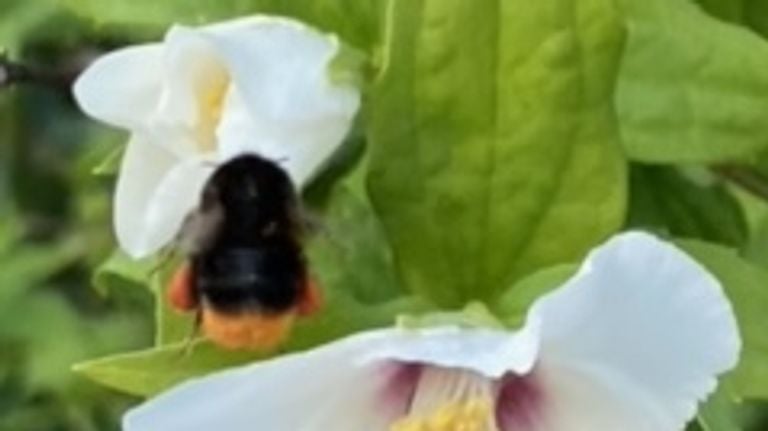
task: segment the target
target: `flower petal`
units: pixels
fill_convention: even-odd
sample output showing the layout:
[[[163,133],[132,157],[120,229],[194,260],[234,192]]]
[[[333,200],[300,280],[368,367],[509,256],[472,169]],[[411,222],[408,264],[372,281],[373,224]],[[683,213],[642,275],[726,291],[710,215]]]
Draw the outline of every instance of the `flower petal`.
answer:
[[[458,368],[474,371],[489,378],[498,378],[507,373],[526,374],[531,370],[537,358],[540,338],[540,323],[534,316],[521,331],[514,333],[505,331],[482,328],[440,327],[417,330],[402,330],[395,332],[379,346],[369,352],[365,360],[392,360],[404,363],[414,363],[441,367]]]
[[[95,118],[115,126],[134,130],[145,123],[157,105],[162,83],[163,49],[160,44],[147,44],[121,49],[100,57],[79,76],[73,87],[73,92],[76,100],[83,111]]]
[[[140,239],[142,253],[151,253],[168,244],[178,235],[186,217],[199,205],[203,190],[208,180],[214,174],[216,165],[211,161],[199,157],[185,160],[175,165],[162,180],[154,192],[149,202],[144,217],[145,225],[141,235],[137,235]]]
[[[218,152],[219,162],[223,164],[243,154],[254,153],[274,161],[285,159],[291,145],[280,146],[277,142],[270,142],[268,136],[262,132],[264,128],[254,118],[236,86],[231,86],[225,98],[221,121],[216,132],[217,140],[219,144]]]
[[[153,194],[166,175],[178,161],[176,157],[165,149],[148,142],[146,138],[134,134],[128,144],[122,159],[121,166],[114,197],[114,227],[119,244],[129,255],[138,258],[148,255],[151,251],[144,242],[146,228],[146,216]]]
[[[359,105],[359,92],[350,86],[335,85],[329,80],[328,67],[338,50],[338,41],[334,38],[320,33],[295,21],[281,18],[252,17],[203,28],[226,65],[240,100],[230,100],[231,103],[244,103],[250,115],[251,130],[257,131],[251,135],[229,131],[228,127],[237,127],[244,123],[227,120],[228,109],[224,109],[219,133],[221,150],[227,154],[237,154],[248,148],[261,155],[274,160],[287,159],[284,165],[296,184],[300,186],[306,183],[322,166],[343,141]],[[233,136],[243,136],[247,141],[225,138]]]
[[[734,367],[739,359],[740,339],[732,309],[719,284],[706,270],[678,249],[647,234],[629,233],[617,237],[591,253],[580,272],[559,289],[537,301],[530,314],[542,320],[541,360],[536,369],[543,377],[542,395],[551,401],[552,413],[546,415],[548,426],[529,429],[582,431],[604,429],[678,431],[694,416],[698,402],[704,399],[716,387],[716,376]]]
[[[659,407],[657,401],[639,392],[630,385],[626,387],[597,379],[591,373],[559,367],[550,367],[541,365],[532,374],[505,384],[500,391],[496,415],[500,431],[595,431],[610,430],[633,431],[661,431],[669,428],[661,428],[654,417]],[[680,426],[676,431],[684,429]]]
[[[153,118],[152,127],[177,153],[190,155],[215,152],[215,130],[220,118],[223,99],[230,84],[230,76],[214,47],[199,29],[177,25],[170,29],[164,38],[164,64],[163,89],[157,109]]]
[[[183,384],[131,411],[124,419],[124,431],[206,431],[217,429],[232,431],[250,431],[256,429],[275,431],[384,431],[395,416],[401,414],[404,406],[388,405],[382,397],[391,381],[395,369],[382,364],[362,365],[354,359],[389,336],[391,331],[383,330],[350,337],[308,352],[288,355],[275,359],[219,373]]]

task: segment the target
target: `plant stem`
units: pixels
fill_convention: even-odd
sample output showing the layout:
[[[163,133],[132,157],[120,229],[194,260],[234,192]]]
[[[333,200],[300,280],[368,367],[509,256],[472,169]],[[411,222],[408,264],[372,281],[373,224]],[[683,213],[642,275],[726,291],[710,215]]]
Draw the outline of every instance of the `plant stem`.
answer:
[[[69,70],[72,68],[60,68],[60,70],[53,70],[47,71],[25,64],[8,59],[6,55],[0,53],[0,90],[10,87],[17,84],[26,83],[50,87],[55,90],[64,91],[68,92],[73,80],[80,70]]]
[[[763,200],[768,202],[768,177],[752,168],[736,165],[717,165],[710,169],[718,176],[738,186]]]

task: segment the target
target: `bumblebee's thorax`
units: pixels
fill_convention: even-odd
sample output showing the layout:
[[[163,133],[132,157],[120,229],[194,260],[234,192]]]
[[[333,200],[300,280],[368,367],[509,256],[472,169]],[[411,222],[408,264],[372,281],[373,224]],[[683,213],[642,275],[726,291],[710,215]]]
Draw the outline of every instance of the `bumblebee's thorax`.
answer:
[[[256,156],[242,156],[229,162],[217,171],[206,186],[201,207],[220,214],[221,221],[205,246],[192,256],[196,291],[204,303],[220,311],[236,313],[246,311],[282,312],[294,306],[301,292],[302,281],[305,275],[305,264],[300,243],[300,234],[297,221],[298,200],[289,178],[281,168],[272,162]]]

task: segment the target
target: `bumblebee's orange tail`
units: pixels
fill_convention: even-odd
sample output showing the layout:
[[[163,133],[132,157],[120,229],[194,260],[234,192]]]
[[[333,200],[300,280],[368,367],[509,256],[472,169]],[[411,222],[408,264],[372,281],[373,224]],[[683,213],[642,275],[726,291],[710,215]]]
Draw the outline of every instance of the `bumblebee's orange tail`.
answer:
[[[234,315],[223,313],[204,307],[202,311],[202,328],[206,336],[218,345],[224,348],[234,350],[257,350],[268,351],[275,348],[286,339],[295,318],[294,313],[288,313],[276,315],[265,315],[259,312],[252,312]]]

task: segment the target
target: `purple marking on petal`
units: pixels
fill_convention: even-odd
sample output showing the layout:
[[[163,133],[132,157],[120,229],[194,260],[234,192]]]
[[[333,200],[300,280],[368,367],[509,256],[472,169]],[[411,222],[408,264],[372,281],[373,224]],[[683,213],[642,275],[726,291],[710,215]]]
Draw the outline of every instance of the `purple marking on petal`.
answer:
[[[504,376],[499,383],[499,389],[496,404],[496,420],[501,431],[508,431],[513,430],[518,431],[532,429],[537,425],[541,423],[544,397],[540,383],[537,378],[535,371],[525,376],[516,375],[511,373]]]
[[[387,382],[382,391],[382,403],[387,406],[391,407],[402,416],[407,415],[409,411],[422,371],[422,366],[418,364],[395,362],[388,362],[381,365],[380,372],[389,374],[386,378]]]

